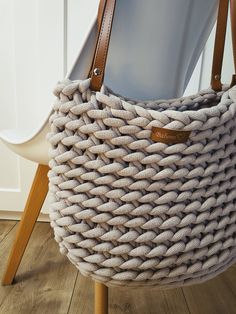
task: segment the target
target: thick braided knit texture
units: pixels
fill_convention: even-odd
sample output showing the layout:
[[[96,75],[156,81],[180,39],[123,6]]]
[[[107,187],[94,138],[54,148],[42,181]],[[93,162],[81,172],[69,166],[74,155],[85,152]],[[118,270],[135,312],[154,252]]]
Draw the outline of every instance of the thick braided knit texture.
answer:
[[[74,81],[66,80],[58,83],[54,91],[56,98],[54,109],[50,118],[51,131],[47,138],[51,144],[50,156],[49,187],[53,199],[50,209],[50,218],[56,240],[59,244],[61,253],[66,255],[81,273],[109,286],[117,286],[144,287],[155,286],[166,288],[202,282],[220,273],[236,261],[236,89],[225,86],[223,91],[204,90],[193,96],[169,100],[147,101],[134,101],[117,95],[104,85],[99,92],[90,91],[90,79]],[[190,137],[186,143],[168,144],[153,142],[150,138],[152,127],[191,131]]]

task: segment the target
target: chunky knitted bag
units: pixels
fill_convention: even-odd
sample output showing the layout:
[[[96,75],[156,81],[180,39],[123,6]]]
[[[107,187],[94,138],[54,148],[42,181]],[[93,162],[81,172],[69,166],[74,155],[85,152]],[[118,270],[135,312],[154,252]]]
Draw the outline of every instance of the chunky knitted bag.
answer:
[[[98,42],[90,77],[85,80],[71,81],[67,79],[58,84],[54,92],[57,98],[50,120],[52,132],[47,136],[52,146],[49,177],[51,193],[55,199],[50,209],[50,217],[56,240],[59,244],[60,250],[82,273],[108,285],[151,286],[170,287],[201,282],[214,276],[229,267],[236,259],[236,89],[234,76],[231,86],[221,85],[220,80],[224,38],[222,31],[227,20],[228,0],[220,1],[212,77],[212,87],[193,96],[176,99],[141,102],[131,100],[116,94],[103,84],[104,68],[98,56],[101,48],[107,53],[108,45],[98,47],[104,36],[110,33],[112,23],[107,24],[104,16],[109,16],[112,22],[115,0],[100,3],[100,12],[104,12],[98,37]],[[232,14],[232,25],[236,17]],[[236,1],[231,1],[232,8]]]

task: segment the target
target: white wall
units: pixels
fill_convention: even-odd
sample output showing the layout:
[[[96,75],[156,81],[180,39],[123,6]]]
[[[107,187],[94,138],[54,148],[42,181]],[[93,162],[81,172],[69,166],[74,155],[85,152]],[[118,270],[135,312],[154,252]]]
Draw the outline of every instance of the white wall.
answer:
[[[98,0],[6,0],[0,0],[0,67],[1,71],[0,116],[0,129],[9,128],[37,128],[48,112],[53,100],[52,90],[58,80],[62,79],[72,64],[81,46],[97,10]],[[24,160],[8,150],[4,145],[0,142],[0,218],[18,218],[19,214],[23,209],[36,167],[34,163]],[[210,79],[210,71],[214,36],[212,34],[200,59],[185,94],[193,94],[200,88],[208,87]],[[230,38],[227,38],[227,45],[223,81],[229,82],[232,70],[232,60]],[[45,202],[42,212],[47,212],[48,203]]]
[[[52,0],[48,1],[44,0],[37,1],[27,0],[0,0],[0,53],[1,59],[0,63],[1,73],[0,116],[0,128],[37,128],[43,118],[50,107],[53,97],[51,91],[57,79],[63,77],[64,73],[63,69],[64,57],[64,0]],[[35,165],[16,156],[1,144],[0,147],[0,209],[6,216],[6,212],[19,211],[23,210],[26,199],[35,170]]]

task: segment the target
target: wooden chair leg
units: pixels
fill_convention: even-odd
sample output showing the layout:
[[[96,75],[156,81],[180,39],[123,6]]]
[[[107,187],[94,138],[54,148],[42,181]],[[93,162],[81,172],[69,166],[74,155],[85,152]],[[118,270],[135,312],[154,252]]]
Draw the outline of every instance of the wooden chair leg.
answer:
[[[108,314],[108,287],[101,283],[95,282],[95,309],[94,313],[97,314]]]
[[[8,285],[12,284],[14,278],[20,263],[29,240],[35,224],[48,191],[48,179],[47,174],[50,167],[43,165],[38,165],[38,166],[31,188],[25,207],[23,215],[19,224],[12,249],[10,255],[8,259],[7,267],[2,280],[2,285]]]

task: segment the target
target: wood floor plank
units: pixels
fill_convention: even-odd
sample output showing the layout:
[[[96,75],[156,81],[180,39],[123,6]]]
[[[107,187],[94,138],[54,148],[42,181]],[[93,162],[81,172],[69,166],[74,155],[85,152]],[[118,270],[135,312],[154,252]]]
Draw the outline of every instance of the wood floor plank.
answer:
[[[79,273],[78,275],[71,303],[68,314],[91,314],[93,313],[94,305],[94,285],[92,280],[83,276]]]
[[[236,268],[232,266],[229,270],[213,279],[206,282],[202,284],[183,288],[184,293],[188,306],[190,310],[191,314],[236,314],[236,285],[235,281],[236,275]]]
[[[234,296],[235,303],[236,301],[236,264],[235,264],[229,268],[222,276],[222,280],[224,281],[225,285],[227,285],[228,289],[231,290],[231,291]],[[236,312],[236,307],[235,309],[235,314]]]
[[[77,274],[77,270],[67,259],[59,253],[59,249],[57,244],[53,238],[52,231],[48,223],[37,223],[24,256],[16,278],[16,284],[6,287],[0,287],[0,295],[3,293],[6,297],[0,299],[0,314],[26,314],[30,313],[39,314],[63,314],[67,313],[69,306]],[[11,242],[8,240],[8,249],[10,249]]]
[[[109,288],[109,314],[121,314],[125,313],[130,314],[183,314],[190,314],[181,289],[176,289],[164,291],[161,291],[157,289],[150,289],[146,290],[140,289],[114,288]],[[89,314],[93,313],[94,299],[94,282],[89,278],[85,278],[79,274],[70,308],[69,314]]]
[[[17,222],[16,221],[0,220],[0,242],[6,237],[9,232],[13,229]]]
[[[13,243],[14,238],[17,224],[15,224],[13,228],[9,230],[9,231],[4,238],[0,243],[0,278],[2,278],[5,268],[8,255],[9,254],[10,244]],[[10,286],[2,287],[0,283],[0,304],[2,303],[5,298],[10,293],[11,289],[11,287]],[[1,312],[1,306],[0,308],[0,314]],[[0,282],[1,284],[1,280]]]
[[[152,289],[142,289],[112,288],[110,292],[110,305],[111,313],[114,314],[126,313],[133,314],[139,313],[140,314],[184,314],[189,312],[186,302],[181,289],[164,290]]]

